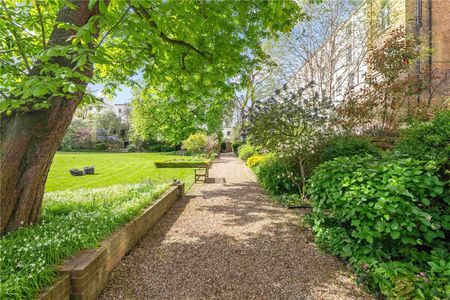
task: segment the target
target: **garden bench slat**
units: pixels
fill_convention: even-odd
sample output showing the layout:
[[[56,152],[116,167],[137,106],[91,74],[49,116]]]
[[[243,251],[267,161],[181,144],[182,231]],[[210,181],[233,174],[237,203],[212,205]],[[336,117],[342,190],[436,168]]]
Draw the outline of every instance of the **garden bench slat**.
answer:
[[[204,166],[206,167],[201,167],[194,170],[195,174],[195,182],[202,179],[204,182],[209,176],[209,164],[208,164]]]

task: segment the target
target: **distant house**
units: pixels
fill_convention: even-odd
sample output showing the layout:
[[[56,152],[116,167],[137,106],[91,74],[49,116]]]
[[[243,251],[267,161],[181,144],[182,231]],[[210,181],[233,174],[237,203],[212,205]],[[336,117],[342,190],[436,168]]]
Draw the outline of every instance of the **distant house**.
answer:
[[[368,52],[371,45],[379,45],[394,30],[401,27],[405,28],[408,34],[418,35],[423,46],[432,49],[415,62],[417,71],[412,71],[420,74],[420,67],[426,67],[434,72],[430,80],[435,86],[439,85],[440,89],[427,91],[429,95],[422,96],[437,98],[449,95],[450,61],[450,27],[449,22],[450,0],[365,0],[336,31],[331,34],[320,48],[310,56],[287,83],[287,88],[282,89],[288,93],[313,81],[316,85],[316,91],[319,95],[331,98],[336,104],[345,101],[345,95],[352,91],[358,91],[366,85],[366,76],[370,72],[368,64]],[[274,94],[280,94],[279,90]]]
[[[223,138],[226,139],[231,139],[233,128],[234,127],[224,127],[222,128]]]
[[[235,116],[225,120],[223,123],[222,128],[223,140],[228,141],[226,142],[231,142],[233,132],[236,126],[237,120]]]
[[[114,114],[120,118],[123,123],[128,124],[129,124],[130,120],[131,111],[132,107],[131,108],[131,103],[115,104],[114,104],[103,102],[103,105],[99,106],[98,112],[100,113],[108,110],[113,112]]]

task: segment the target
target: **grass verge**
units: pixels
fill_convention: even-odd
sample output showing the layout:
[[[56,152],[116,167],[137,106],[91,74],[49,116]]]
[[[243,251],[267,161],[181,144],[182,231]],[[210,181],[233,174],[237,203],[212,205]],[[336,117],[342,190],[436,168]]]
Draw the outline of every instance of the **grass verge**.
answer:
[[[29,299],[35,297],[39,290],[52,283],[57,274],[53,266],[83,249],[96,246],[115,230],[136,216],[168,188],[168,184],[157,184],[150,182],[146,183],[110,186],[105,188],[88,189],[73,191],[62,191],[45,194],[41,224],[24,228],[1,238],[0,243],[0,299]]]

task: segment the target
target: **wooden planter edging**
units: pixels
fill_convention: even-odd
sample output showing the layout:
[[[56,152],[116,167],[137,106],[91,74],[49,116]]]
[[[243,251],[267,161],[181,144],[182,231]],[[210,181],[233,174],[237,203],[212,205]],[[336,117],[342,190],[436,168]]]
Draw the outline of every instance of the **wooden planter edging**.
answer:
[[[71,258],[67,259],[61,264],[56,267],[60,274],[51,287],[47,288],[37,296],[37,299],[47,300],[66,299],[78,299],[82,300],[95,299],[99,296],[105,287],[109,275],[115,267],[121,260],[131,249],[169,209],[176,201],[184,196],[184,183],[175,184],[158,199],[153,202],[150,207],[146,208],[143,213],[114,232],[96,248],[81,251]]]

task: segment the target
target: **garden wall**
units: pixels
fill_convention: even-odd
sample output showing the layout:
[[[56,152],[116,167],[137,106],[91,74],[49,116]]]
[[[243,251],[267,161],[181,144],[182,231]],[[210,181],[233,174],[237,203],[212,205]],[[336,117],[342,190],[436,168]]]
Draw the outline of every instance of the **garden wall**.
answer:
[[[38,299],[46,300],[67,299],[96,299],[102,292],[106,284],[109,275],[115,267],[121,260],[131,249],[167,211],[176,201],[184,196],[184,185],[182,182],[171,187],[159,198],[153,202],[151,206],[145,209],[143,213],[116,231],[97,248],[84,250],[60,264],[57,268],[61,275],[52,286],[48,288],[39,295]]]

